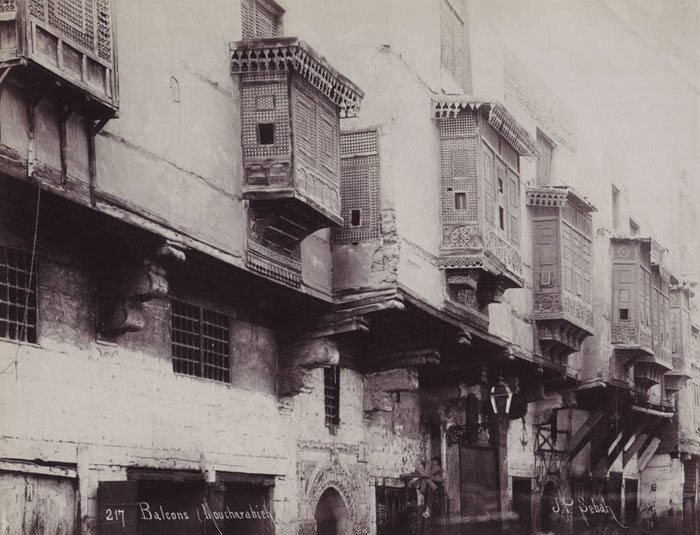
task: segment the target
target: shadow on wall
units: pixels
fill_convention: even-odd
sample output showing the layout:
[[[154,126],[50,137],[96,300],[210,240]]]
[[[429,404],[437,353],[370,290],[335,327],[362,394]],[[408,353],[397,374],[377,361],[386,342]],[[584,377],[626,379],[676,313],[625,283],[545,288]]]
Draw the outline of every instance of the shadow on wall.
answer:
[[[347,508],[340,494],[334,488],[328,488],[323,493],[316,507],[315,515],[317,535],[349,535],[353,532]]]

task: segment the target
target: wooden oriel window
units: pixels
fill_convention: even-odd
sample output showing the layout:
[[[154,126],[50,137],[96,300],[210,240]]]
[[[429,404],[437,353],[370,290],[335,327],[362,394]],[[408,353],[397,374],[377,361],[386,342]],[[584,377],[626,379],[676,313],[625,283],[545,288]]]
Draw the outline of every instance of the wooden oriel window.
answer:
[[[325,420],[325,425],[331,428],[337,427],[340,423],[339,411],[340,403],[340,367],[336,365],[324,368],[324,398]]]
[[[35,267],[33,264],[31,255],[11,248],[0,247],[0,338],[33,343],[37,342],[37,312]]]
[[[230,383],[230,320],[228,316],[197,306],[172,299],[171,304],[171,341],[173,368],[175,372],[227,383]]]

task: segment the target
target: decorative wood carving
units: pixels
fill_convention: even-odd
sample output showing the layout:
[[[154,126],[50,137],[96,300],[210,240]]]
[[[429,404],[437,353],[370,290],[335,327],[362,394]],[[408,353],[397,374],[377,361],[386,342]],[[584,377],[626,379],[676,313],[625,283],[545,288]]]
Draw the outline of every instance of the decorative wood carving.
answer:
[[[596,209],[569,187],[542,187],[527,190],[526,201],[531,211],[533,223],[533,317],[543,356],[564,365],[568,355],[580,350],[583,340],[593,334],[592,277],[592,230],[591,213]]]
[[[336,343],[332,340],[327,338],[318,338],[289,344],[280,348],[280,369],[278,373],[278,393],[282,396],[293,396],[300,393],[309,393],[313,390],[312,370],[316,368],[337,365],[339,361],[339,355]]]

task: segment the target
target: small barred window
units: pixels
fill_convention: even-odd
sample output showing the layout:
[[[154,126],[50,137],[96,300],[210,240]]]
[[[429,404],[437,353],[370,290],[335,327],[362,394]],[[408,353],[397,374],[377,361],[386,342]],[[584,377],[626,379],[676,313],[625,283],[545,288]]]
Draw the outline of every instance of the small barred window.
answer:
[[[339,412],[340,396],[340,370],[339,366],[331,366],[324,369],[324,395],[325,417],[325,425],[332,428],[340,424]]]
[[[0,247],[0,338],[25,342],[36,343],[37,337],[36,277],[34,273],[31,255],[23,252],[8,248]]]
[[[278,37],[281,33],[281,20],[283,12],[282,8],[274,2],[270,0],[241,0],[242,34],[242,39],[256,39]]]
[[[230,383],[230,321],[228,316],[190,304],[178,301],[171,300],[171,337],[173,368],[176,373],[185,374],[226,383]]]

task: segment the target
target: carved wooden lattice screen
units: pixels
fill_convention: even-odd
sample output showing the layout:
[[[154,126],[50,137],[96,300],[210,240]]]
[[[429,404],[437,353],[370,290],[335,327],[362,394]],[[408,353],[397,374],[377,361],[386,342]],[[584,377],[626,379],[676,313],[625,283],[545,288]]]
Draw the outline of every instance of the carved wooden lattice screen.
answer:
[[[479,245],[471,241],[478,236],[477,228],[479,217],[479,201],[476,156],[476,125],[473,113],[467,112],[440,121],[441,146],[442,220],[445,227],[443,246],[459,248]],[[465,225],[467,230],[463,232],[458,231]]]
[[[342,133],[340,140],[341,162],[341,215],[344,221],[343,227],[333,230],[333,243],[349,243],[379,238],[381,234],[379,183],[378,135],[376,129],[367,131]]]

